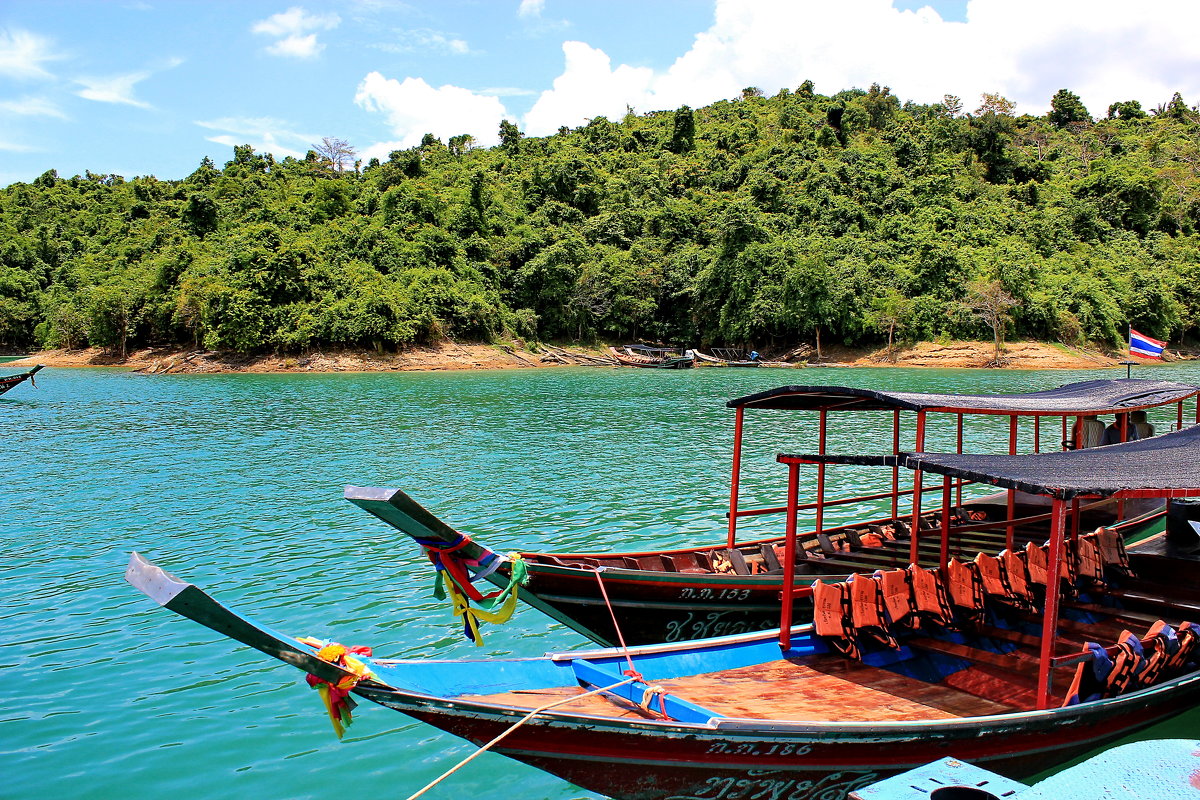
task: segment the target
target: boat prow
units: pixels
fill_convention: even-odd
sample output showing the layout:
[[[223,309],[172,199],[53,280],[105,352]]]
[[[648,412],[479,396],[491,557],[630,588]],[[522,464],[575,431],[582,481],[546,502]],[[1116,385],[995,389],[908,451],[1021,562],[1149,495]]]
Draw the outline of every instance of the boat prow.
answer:
[[[161,606],[239,642],[247,645],[321,679],[335,683],[353,674],[329,662],[317,657],[311,648],[293,638],[264,627],[230,610],[195,585],[181,580],[133,552],[125,573],[126,580]]]
[[[410,537],[419,544],[429,544],[439,548],[462,544],[462,554],[465,558],[475,560],[494,552],[471,540],[440,519],[401,489],[347,486],[344,493],[346,499]]]

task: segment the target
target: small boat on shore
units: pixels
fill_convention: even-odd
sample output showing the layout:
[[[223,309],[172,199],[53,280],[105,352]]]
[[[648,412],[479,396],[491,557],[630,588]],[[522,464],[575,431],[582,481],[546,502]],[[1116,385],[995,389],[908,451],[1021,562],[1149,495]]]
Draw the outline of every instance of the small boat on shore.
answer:
[[[363,697],[606,796],[631,800],[717,800],[734,797],[785,797],[791,800],[834,800],[880,779],[921,765],[943,751],[1019,779],[1187,710],[1200,701],[1200,634],[1190,621],[1200,615],[1200,559],[1162,547],[1162,536],[1124,553],[1107,531],[1082,532],[1076,500],[1200,497],[1200,425],[1160,436],[1101,448],[1023,455],[976,455],[909,452],[881,456],[779,455],[788,470],[786,550],[797,549],[798,474],[806,465],[894,467],[942,475],[944,484],[967,478],[1045,498],[1051,520],[1049,540],[1003,557],[964,562],[949,555],[949,514],[940,518],[938,563],[814,584],[819,596],[814,624],[792,626],[784,603],[778,630],[661,645],[552,653],[541,658],[460,661],[383,659],[329,641],[293,638],[256,624],[133,553],[125,577],[160,605],[306,672],[312,684]],[[782,586],[784,597],[803,591],[789,559]]]
[[[639,345],[626,345],[621,347],[609,347],[610,353],[619,365],[630,367],[664,369],[680,369],[691,368],[695,366],[696,360],[692,351],[686,351],[674,348],[662,348]]]
[[[743,510],[738,503],[744,419],[747,410],[817,414],[818,452],[826,452],[828,413],[848,414],[847,423],[861,425],[864,416],[850,412],[889,412],[892,419],[879,438],[901,452],[901,414],[915,416],[914,450],[924,450],[928,415],[954,415],[958,424],[953,449],[964,450],[963,415],[974,414],[1008,421],[1009,453],[1016,453],[1019,418],[1033,425],[1035,450],[1045,441],[1055,449],[1076,444],[1067,418],[1176,404],[1176,426],[1182,425],[1184,400],[1200,395],[1198,387],[1165,381],[1128,379],[1081,382],[1045,391],[1011,395],[959,395],[878,391],[836,386],[787,386],[728,401],[735,414],[730,504],[723,539],[698,546],[635,552],[551,552],[519,551],[529,581],[520,590],[520,599],[603,646],[618,644],[614,617],[629,644],[672,642],[767,629],[778,623],[787,554],[782,530],[770,537],[738,540],[739,520],[770,515],[786,521],[786,505]],[[817,580],[842,580],[849,574],[901,567],[911,563],[933,566],[941,552],[927,532],[940,524],[943,511],[950,514],[949,552],[969,560],[981,551],[993,555],[1047,539],[1050,520],[1044,499],[1015,489],[972,499],[963,495],[970,482],[956,479],[948,496],[940,486],[925,487],[918,470],[909,489],[901,485],[899,467],[893,468],[888,491],[828,498],[824,466],[817,466],[816,496],[798,509],[812,515],[791,558],[803,587]],[[511,581],[511,559],[444,522],[399,488],[346,488],[345,498],[415,540],[438,567],[456,567],[463,587],[485,580],[505,589]],[[1165,504],[1151,500],[1118,502],[1103,498],[1081,504],[1077,519],[1087,529],[1103,526],[1118,532],[1129,545],[1163,529]],[[850,505],[867,509],[857,523],[827,527],[823,521],[827,510]],[[811,612],[811,598],[802,594],[793,599],[797,620]],[[922,507],[922,497],[931,491],[942,495],[942,507]]]
[[[0,377],[0,395],[4,394],[17,386],[27,380],[35,387],[34,375],[45,367],[43,365],[37,365],[25,372],[10,376]]]
[[[747,353],[742,350],[727,348],[713,348],[711,355],[698,350],[694,352],[699,366],[721,366],[730,367],[753,368],[762,366],[764,362],[757,357],[758,353]]]

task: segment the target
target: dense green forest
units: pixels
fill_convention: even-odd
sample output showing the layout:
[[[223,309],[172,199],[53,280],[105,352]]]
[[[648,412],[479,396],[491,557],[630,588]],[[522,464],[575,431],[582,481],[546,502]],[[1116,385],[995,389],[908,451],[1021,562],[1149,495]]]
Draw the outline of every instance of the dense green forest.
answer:
[[[859,345],[897,339],[991,338],[992,331],[969,299],[988,287],[1015,302],[1001,317],[1008,334],[1070,343],[1119,344],[1128,325],[1177,342],[1194,332],[1200,308],[1200,114],[1177,94],[1155,110],[1119,101],[1094,118],[1074,93],[1060,90],[1045,117],[1016,116],[1006,98],[989,94],[969,113],[957,97],[933,105],[902,104],[886,86],[822,96],[808,83],[766,98],[756,88],[706,107],[597,119],[545,138],[524,137],[513,123],[501,123],[499,147],[479,148],[465,135],[393,152],[387,162],[343,163],[351,147],[277,161],[243,145],[221,169],[207,159],[183,181],[91,174],[63,179],[53,171],[0,190],[0,347],[16,348],[172,344],[245,352],[297,352],[318,346],[391,349],[444,338],[552,340],[636,339],[767,348],[814,340]]]

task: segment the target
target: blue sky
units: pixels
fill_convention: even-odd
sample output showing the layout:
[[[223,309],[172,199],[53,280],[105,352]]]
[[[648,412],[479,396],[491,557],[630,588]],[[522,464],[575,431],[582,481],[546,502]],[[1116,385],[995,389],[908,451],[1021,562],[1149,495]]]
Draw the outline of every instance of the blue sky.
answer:
[[[1043,113],[1057,88],[1071,88],[1098,117],[1115,100],[1139,99],[1149,109],[1179,90],[1190,105],[1200,101],[1200,48],[1191,41],[1200,19],[1200,2],[1191,0],[951,0],[639,0],[331,0],[308,2],[149,0],[0,0],[0,185],[29,180],[51,168],[66,176],[85,172],[183,178],[206,156],[223,165],[239,142],[282,156],[301,155],[324,135],[347,139],[365,158],[415,144],[426,131],[443,138],[469,132],[481,146],[494,143],[500,119],[509,118],[531,135],[543,135],[601,114],[618,119],[629,106],[638,111],[704,105],[754,85],[770,94],[812,78],[822,93],[880,81],[902,98],[929,103],[955,93],[971,111],[982,92],[999,92],[1018,103],[1018,112]]]

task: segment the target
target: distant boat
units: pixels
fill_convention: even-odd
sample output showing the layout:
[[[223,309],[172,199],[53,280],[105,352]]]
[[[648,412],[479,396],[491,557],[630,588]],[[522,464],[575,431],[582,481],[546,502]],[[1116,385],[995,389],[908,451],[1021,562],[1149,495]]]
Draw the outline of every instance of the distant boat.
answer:
[[[615,360],[622,366],[645,368],[672,369],[692,368],[696,360],[691,351],[684,351],[674,348],[658,348],[641,345],[627,345],[619,348],[610,346],[609,350]]]
[[[727,348],[712,348],[712,353],[710,354],[699,351],[695,353],[698,365],[736,367],[758,367],[763,365],[763,361],[759,358],[752,358],[750,354],[742,350]]]
[[[12,376],[0,377],[0,395],[4,394],[28,379],[32,385],[36,386],[33,377],[37,372],[44,368],[44,365],[36,365],[29,371]]]

